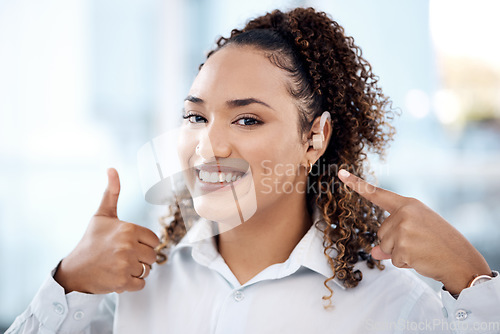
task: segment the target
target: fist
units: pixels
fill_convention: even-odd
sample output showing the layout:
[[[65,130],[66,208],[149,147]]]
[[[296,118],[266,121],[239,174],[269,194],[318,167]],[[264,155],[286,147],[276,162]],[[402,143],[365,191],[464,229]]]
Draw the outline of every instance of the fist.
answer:
[[[141,290],[145,285],[144,278],[148,276],[151,266],[156,260],[156,253],[154,249],[160,242],[157,236],[150,230],[141,226],[119,220],[117,216],[117,205],[120,189],[120,183],[117,171],[112,168],[108,170],[108,185],[105,191],[99,208],[92,218],[84,235],[73,251],[65,258],[61,262],[54,278],[67,292],[76,291],[87,293],[100,294],[113,292],[134,291]]]

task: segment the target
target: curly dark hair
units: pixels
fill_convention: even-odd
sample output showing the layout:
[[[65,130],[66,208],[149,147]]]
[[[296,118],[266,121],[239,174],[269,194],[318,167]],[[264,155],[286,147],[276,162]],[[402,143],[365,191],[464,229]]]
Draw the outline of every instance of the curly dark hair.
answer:
[[[385,216],[384,211],[345,186],[338,178],[337,173],[341,167],[361,177],[367,177],[367,151],[383,156],[387,145],[394,135],[394,128],[388,123],[395,115],[391,102],[383,93],[378,84],[378,77],[373,74],[370,65],[362,56],[361,49],[355,45],[352,37],[345,36],[344,29],[324,12],[318,12],[311,8],[297,8],[285,13],[277,10],[249,21],[242,30],[233,29],[229,38],[219,37],[216,49],[209,52],[207,58],[227,45],[251,46],[263,51],[272,63],[287,72],[290,78],[289,92],[295,98],[300,117],[299,128],[303,135],[310,130],[314,120],[326,110],[330,111],[333,143],[329,145],[321,158],[317,161],[308,177],[308,182],[316,185],[316,191],[306,194],[309,212],[317,204],[322,214],[322,219],[315,225],[324,235],[324,251],[334,274],[323,283],[331,294],[322,298],[331,301],[333,292],[327,283],[335,278],[341,280],[346,288],[354,288],[362,279],[362,273],[353,267],[358,261],[366,261],[369,268],[384,269],[380,262],[368,255],[377,241],[376,233]],[[177,218],[171,220],[171,224],[164,224],[163,242],[158,249],[159,255],[161,250],[176,242],[185,231],[182,220],[177,210]],[[162,254],[160,260],[165,262],[166,256]],[[322,168],[322,163],[329,168]]]

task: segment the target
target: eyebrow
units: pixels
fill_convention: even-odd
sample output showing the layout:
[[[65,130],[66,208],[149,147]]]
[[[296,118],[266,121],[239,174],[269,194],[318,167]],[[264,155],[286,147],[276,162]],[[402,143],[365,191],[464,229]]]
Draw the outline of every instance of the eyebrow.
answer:
[[[266,107],[274,110],[271,106],[264,102],[258,99],[254,98],[247,98],[243,99],[236,99],[227,101],[226,104],[230,107],[234,107],[232,108],[246,106],[254,103],[259,104],[266,106]],[[204,100],[198,97],[190,95],[188,95],[184,100],[184,101],[188,101],[197,104],[204,104],[205,102]]]

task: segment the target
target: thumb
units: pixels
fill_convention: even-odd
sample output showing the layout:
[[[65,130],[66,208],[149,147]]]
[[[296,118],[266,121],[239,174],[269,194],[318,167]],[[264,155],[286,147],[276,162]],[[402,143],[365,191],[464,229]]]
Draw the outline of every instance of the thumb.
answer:
[[[120,191],[120,182],[119,178],[118,173],[115,168],[109,168],[107,171],[108,180],[108,184],[106,189],[104,193],[99,207],[95,215],[98,216],[117,217],[117,203]]]
[[[371,254],[374,259],[378,260],[391,259],[391,255],[384,252],[382,250],[379,245],[377,245],[371,250]]]

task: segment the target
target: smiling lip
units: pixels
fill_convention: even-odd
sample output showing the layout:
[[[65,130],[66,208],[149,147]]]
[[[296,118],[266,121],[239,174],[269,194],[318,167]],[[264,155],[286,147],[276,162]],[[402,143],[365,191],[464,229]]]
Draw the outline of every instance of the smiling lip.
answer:
[[[212,163],[203,163],[199,164],[196,164],[192,167],[197,170],[202,170],[212,172],[238,172],[243,174],[244,173],[248,170],[249,166],[248,164],[237,163],[229,164],[224,164],[218,163],[220,164]]]
[[[205,192],[209,192],[219,190],[223,191],[232,189],[227,185],[236,185],[240,183],[242,179],[248,175],[248,172],[244,172],[240,170],[230,167],[218,165],[202,165],[194,167],[194,172],[196,176],[197,180],[198,187],[201,191]],[[208,182],[207,180],[211,180],[213,182]]]

